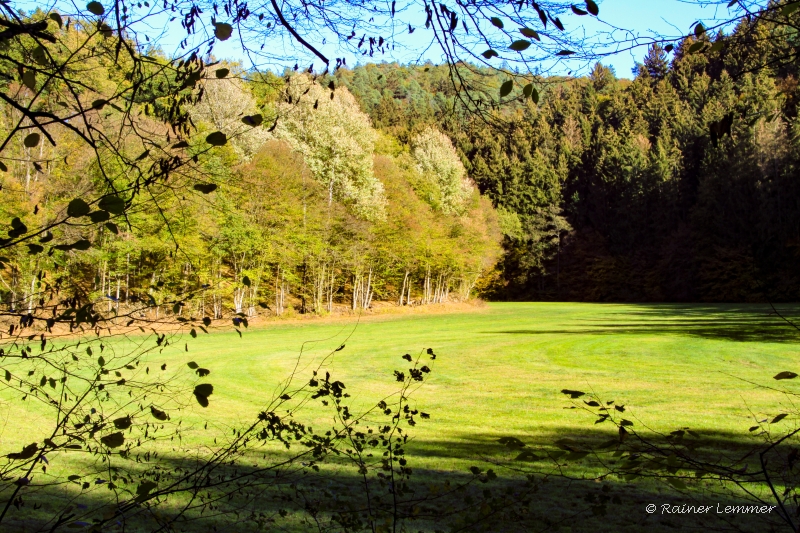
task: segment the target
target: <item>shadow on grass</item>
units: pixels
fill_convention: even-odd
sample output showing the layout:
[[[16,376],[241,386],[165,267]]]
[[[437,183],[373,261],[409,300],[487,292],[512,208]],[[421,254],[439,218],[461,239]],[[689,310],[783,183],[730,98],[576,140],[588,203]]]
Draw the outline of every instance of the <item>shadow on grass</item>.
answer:
[[[602,477],[601,466],[590,458],[560,470],[548,462],[524,462],[512,460],[519,450],[510,450],[498,442],[496,436],[481,435],[462,439],[442,441],[414,441],[407,446],[407,457],[413,470],[407,491],[399,497],[402,514],[410,515],[403,530],[430,533],[442,531],[536,532],[540,531],[607,532],[672,531],[676,529],[755,532],[790,531],[774,511],[763,514],[724,513],[727,506],[755,503],[712,482],[690,481],[688,489],[680,493],[661,480],[647,479],[627,482],[612,476]],[[284,453],[273,452],[267,455],[253,454],[235,466],[220,467],[213,477],[224,482],[211,484],[197,491],[198,498],[211,503],[203,513],[192,511],[165,531],[205,532],[210,531],[238,532],[275,531],[298,532],[325,531],[360,531],[329,524],[330,517],[339,513],[365,518],[369,506],[388,505],[393,500],[392,485],[369,475],[370,501],[366,496],[364,481],[353,467],[337,459],[322,465],[320,471],[287,469],[265,472],[260,469],[287,457]],[[49,531],[48,512],[52,517],[57,501],[80,509],[79,521],[88,523],[115,508],[108,489],[93,486],[90,491],[69,492],[63,487],[52,487],[29,496],[26,505],[12,512],[10,522],[3,523],[3,532]],[[702,432],[697,439],[696,453],[708,460],[729,460],[745,455],[759,441],[727,433]],[[589,448],[609,439],[610,432],[594,428],[578,433],[566,429],[521,440],[535,453],[555,449],[554,441],[565,438],[573,440],[573,446]],[[176,507],[164,506],[155,512],[142,505],[101,531],[155,531]],[[189,469],[197,464],[183,456],[162,456],[160,465],[175,472]],[[663,505],[708,505],[706,512],[665,512]],[[495,471],[496,479],[470,473],[469,466]],[[766,487],[753,485],[755,493],[770,501]],[[646,512],[646,505],[656,505],[656,512]],[[248,483],[233,480],[234,472]],[[89,528],[63,528],[65,532]],[[789,446],[776,451],[784,455]]]
[[[483,331],[489,334],[546,335],[679,335],[743,342],[777,342],[800,343],[800,332],[774,313],[770,306],[734,306],[730,305],[708,306],[648,305],[642,304],[629,311],[630,305],[625,305],[625,311],[605,313],[599,317],[576,321],[575,326],[553,329],[535,327],[515,330]],[[782,315],[793,322],[800,324],[800,310],[797,306],[783,307],[777,309]]]

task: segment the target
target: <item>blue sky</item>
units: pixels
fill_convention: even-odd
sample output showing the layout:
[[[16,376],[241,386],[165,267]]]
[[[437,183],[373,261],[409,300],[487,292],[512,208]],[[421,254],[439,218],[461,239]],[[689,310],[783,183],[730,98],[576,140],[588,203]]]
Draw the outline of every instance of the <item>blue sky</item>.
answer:
[[[589,35],[605,31],[614,31],[613,27],[626,29],[629,33],[616,30],[613,36],[617,39],[633,34],[643,37],[658,35],[678,38],[689,33],[695,21],[703,21],[707,27],[713,21],[726,18],[729,13],[723,2],[711,0],[598,0],[602,22],[590,16],[579,17],[569,14],[563,18],[568,30],[585,32]],[[398,38],[410,49],[403,52],[397,51],[394,56],[375,56],[376,61],[388,61],[397,60],[404,63],[420,60],[441,61],[440,53],[433,49],[421,52],[418,47],[422,39],[430,39],[424,28],[419,27],[413,37],[405,35]],[[171,23],[167,22],[167,17],[160,15],[150,21],[149,34],[160,33],[159,42],[164,52],[169,54],[175,51],[179,41],[187,35],[179,25],[179,19]],[[646,51],[644,46],[633,50],[619,53],[604,59],[603,63],[614,67],[618,77],[632,77],[631,71],[636,61],[640,61]],[[17,0],[16,6],[31,9],[35,7],[45,8],[55,5],[63,14],[85,9],[84,4],[85,0],[49,0],[50,6],[32,0]],[[216,44],[214,54],[218,58],[240,61],[247,67],[251,66],[235,37],[226,42]],[[366,61],[334,46],[335,38],[322,45],[324,34],[306,36],[329,57],[346,57],[348,65],[353,66],[357,60]],[[266,44],[276,57],[293,57],[296,53],[296,43],[285,40],[280,42],[272,41]],[[587,64],[565,64],[559,73],[564,74],[571,69],[580,74],[587,69]],[[424,12],[420,11],[419,16],[413,13],[407,20],[424,20]],[[583,5],[582,0],[574,0],[577,5]],[[284,68],[280,66],[273,64],[272,68]]]
[[[723,5],[705,0],[599,0],[601,18],[606,24],[602,24],[591,16],[578,17],[570,14],[563,18],[569,30],[579,30],[578,26],[583,25],[588,35],[600,31],[611,31],[613,26],[626,29],[637,35],[644,37],[656,35],[679,37],[690,33],[695,22],[702,21],[707,26],[715,20],[727,18],[728,9]],[[641,61],[646,51],[645,46],[633,50],[619,53],[604,60],[603,63],[614,67],[618,77],[632,77],[631,71],[636,61]],[[394,59],[404,63],[426,58],[436,63],[441,61],[440,54],[437,50],[429,50],[420,56],[419,51],[402,53],[398,51],[394,57],[388,56],[375,57],[375,61],[390,61]],[[230,59],[241,59],[236,50],[237,43],[228,42],[216,48],[215,53],[219,56],[226,56]],[[336,50],[330,43],[326,46],[319,46],[330,57],[338,57],[343,54],[341,50]],[[576,74],[587,69],[586,65],[573,64],[564,66],[562,74],[574,69]],[[400,37],[406,44],[413,48],[417,45],[410,37]],[[414,37],[429,38],[424,32],[424,28],[419,28]],[[357,57],[347,56],[348,65],[355,65]],[[617,31],[614,35],[618,38],[624,36],[624,32]],[[574,0],[578,6],[584,3],[580,0]],[[412,17],[425,20],[422,12],[419,17]],[[363,63],[365,58],[358,58]]]

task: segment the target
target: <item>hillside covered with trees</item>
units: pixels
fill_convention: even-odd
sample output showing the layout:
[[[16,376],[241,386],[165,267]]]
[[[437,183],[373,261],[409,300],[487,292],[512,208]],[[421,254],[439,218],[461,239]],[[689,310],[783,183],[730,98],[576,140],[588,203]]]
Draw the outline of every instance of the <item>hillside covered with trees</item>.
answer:
[[[366,65],[336,75],[357,97],[376,125],[400,139],[409,140],[424,123],[440,122],[457,147],[471,178],[497,207],[505,232],[505,253],[484,293],[495,298],[607,301],[796,301],[800,296],[800,191],[798,183],[798,69],[791,57],[791,29],[743,21],[731,35],[699,33],[667,51],[653,44],[631,80],[621,79],[599,62],[586,77],[539,79],[537,102],[523,96],[486,117],[458,113],[458,97],[445,66],[406,67],[392,64]],[[472,75],[496,92],[509,77],[502,72],[475,70]]]

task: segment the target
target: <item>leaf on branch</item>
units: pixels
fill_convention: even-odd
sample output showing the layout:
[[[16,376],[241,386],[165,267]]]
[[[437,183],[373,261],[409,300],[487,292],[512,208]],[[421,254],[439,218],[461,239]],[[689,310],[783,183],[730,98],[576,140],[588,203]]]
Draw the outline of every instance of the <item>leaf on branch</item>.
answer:
[[[787,414],[783,413],[782,413],[773,418],[771,422],[769,423],[774,424],[778,422],[779,422],[788,416]]]
[[[228,76],[230,72],[231,71],[227,68],[220,68],[215,71],[215,75],[217,79],[222,79]]]
[[[498,57],[500,55],[494,50],[490,49],[488,50],[487,50],[481,54],[486,60],[490,59],[494,57]]]
[[[523,93],[525,97],[531,98],[535,104],[538,104],[539,96],[538,92],[535,88],[532,83],[526,85],[523,89]]]
[[[774,379],[777,380],[792,379],[797,378],[798,374],[788,371],[784,371],[774,376]]]
[[[119,232],[117,225],[111,222],[106,222],[105,226],[109,231],[115,234],[118,234]]]
[[[189,368],[194,370],[195,369],[199,368],[199,366],[196,362],[192,361],[190,362],[188,362],[187,365]]]
[[[91,241],[84,239],[82,239],[70,245],[69,244],[70,249],[83,251],[88,250],[91,246]]]
[[[80,217],[88,215],[91,210],[90,206],[82,199],[78,198],[74,198],[68,205],[67,210],[67,215],[70,217]]]
[[[124,436],[122,432],[116,432],[105,436],[100,439],[102,444],[103,444],[109,448],[115,448],[121,446],[124,442]]]
[[[519,30],[522,35],[529,38],[535,39],[539,41],[541,41],[541,39],[539,35],[536,31],[526,27],[524,27]]]
[[[91,13],[97,16],[102,16],[105,12],[104,8],[102,4],[96,1],[91,1],[87,6],[87,10]]]
[[[800,3],[796,2],[783,6],[782,13],[784,16],[788,16],[795,12],[799,7],[800,9]]]
[[[9,171],[8,170],[7,166],[1,161],[0,162],[0,171],[5,172]]]
[[[44,250],[43,246],[36,244],[30,243],[26,245],[29,249],[28,254],[30,255],[34,255],[40,253]]]
[[[147,499],[150,492],[157,487],[157,484],[151,481],[145,481],[137,487],[136,494],[137,494],[136,501],[141,502]]]
[[[24,72],[22,76],[22,83],[32,91],[35,91],[36,83],[36,72],[32,70],[29,70]]]
[[[58,24],[59,28],[63,28],[63,22],[62,18],[59,13],[55,12],[50,14],[49,13],[49,18]]]
[[[705,45],[705,43],[701,41],[698,41],[691,45],[688,50],[688,53],[693,53],[697,52],[702,49]]]
[[[512,50],[519,52],[526,50],[531,44],[530,41],[524,40],[516,40],[508,47]]]
[[[38,443],[32,443],[32,444],[25,446],[21,452],[8,454],[7,457],[12,460],[23,460],[28,459],[34,456],[38,450]]]
[[[575,399],[587,394],[581,391],[567,389],[563,389],[560,393],[571,396],[570,397],[570,398]]]
[[[208,194],[212,192],[217,189],[218,185],[211,183],[198,183],[200,184],[195,184],[193,188],[198,191],[204,194]]]
[[[559,56],[563,56],[562,57],[571,55],[575,54],[575,52],[570,50],[561,50],[555,55]]]
[[[99,100],[94,100],[91,105],[92,110],[93,109],[100,110],[109,102],[107,100],[103,99],[97,99]]]
[[[218,131],[210,134],[206,137],[206,142],[214,146],[224,146],[227,142],[227,137],[222,131]]]
[[[497,17],[491,17],[490,22],[496,27],[500,29],[503,29],[504,25],[501,19]]]
[[[251,281],[248,276],[244,276],[242,280],[243,285],[249,287],[251,286]]]
[[[132,425],[131,417],[128,416],[124,417],[118,418],[112,421],[116,429],[124,430],[128,428]]]
[[[594,0],[585,0],[586,7],[588,12],[594,16],[598,16],[599,14],[599,8],[597,4],[596,4]]]
[[[215,23],[215,28],[214,33],[215,37],[221,41],[225,41],[231,37],[233,29],[231,25],[226,23]]]
[[[125,209],[125,201],[117,195],[113,195],[102,197],[98,203],[98,207],[113,214],[118,215],[122,214]]]
[[[209,375],[211,371],[208,369],[202,368],[198,368],[196,371],[196,372],[200,378],[205,377]]]
[[[667,44],[664,48],[665,52],[670,53],[674,49],[674,45],[672,44]]]
[[[510,94],[513,88],[513,80],[508,80],[501,85],[500,90],[500,97],[502,98]]]
[[[31,148],[36,147],[39,143],[41,138],[40,134],[36,133],[31,133],[24,138],[23,143],[25,147]]]
[[[167,413],[154,407],[155,406],[151,406],[151,408],[150,408],[152,416],[158,420],[163,421],[167,421],[168,417]]]
[[[208,398],[213,392],[213,385],[209,384],[198,384],[195,388],[193,393],[197,400],[199,404],[203,407],[208,407],[209,403]]]
[[[694,32],[695,36],[699,38],[701,36],[705,33],[705,27],[701,24],[703,23],[698,23],[695,25]]]
[[[92,212],[88,216],[93,223],[103,222],[109,220],[110,215],[107,211],[100,210]]]
[[[538,460],[541,458],[529,450],[523,451],[515,457],[515,461],[525,461],[529,462]]]
[[[574,14],[579,16],[583,16],[588,14],[588,12],[581,9],[574,5],[570,5],[571,9]]]
[[[262,115],[258,114],[256,115],[246,116],[242,118],[242,122],[246,125],[254,127],[261,125],[263,121]]]

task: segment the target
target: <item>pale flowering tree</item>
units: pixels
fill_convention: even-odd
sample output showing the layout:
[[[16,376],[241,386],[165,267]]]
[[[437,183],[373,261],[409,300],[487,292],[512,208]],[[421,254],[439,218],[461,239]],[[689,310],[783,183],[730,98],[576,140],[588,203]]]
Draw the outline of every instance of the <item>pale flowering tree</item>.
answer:
[[[373,174],[373,153],[376,136],[368,116],[361,111],[355,99],[346,88],[326,89],[306,75],[292,76],[287,85],[286,101],[277,105],[278,120],[274,133],[276,137],[287,141],[295,151],[301,153],[314,178],[327,188],[329,206],[335,199],[346,204],[357,216],[369,220],[381,220],[385,218],[385,198],[383,185]]]
[[[412,140],[414,158],[421,176],[420,191],[432,206],[447,214],[463,214],[467,201],[472,194],[473,190],[472,184],[466,176],[465,169],[448,137],[434,128],[428,128]]]
[[[226,135],[235,151],[243,160],[248,161],[253,157],[270,137],[268,132],[262,127],[254,127],[253,118],[258,116],[256,101],[242,79],[229,75],[231,69],[221,65],[216,71],[216,76],[204,80],[202,88],[203,94],[201,100],[189,110],[193,121],[206,123],[215,131],[220,131]]]

